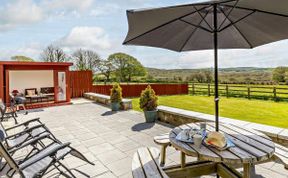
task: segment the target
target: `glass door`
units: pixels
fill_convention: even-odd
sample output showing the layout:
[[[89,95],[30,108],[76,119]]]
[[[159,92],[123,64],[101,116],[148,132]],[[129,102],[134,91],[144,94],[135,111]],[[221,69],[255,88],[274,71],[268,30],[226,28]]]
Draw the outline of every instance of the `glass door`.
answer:
[[[66,73],[64,72],[58,72],[58,82],[57,97],[58,101],[65,101],[67,100],[66,95]]]

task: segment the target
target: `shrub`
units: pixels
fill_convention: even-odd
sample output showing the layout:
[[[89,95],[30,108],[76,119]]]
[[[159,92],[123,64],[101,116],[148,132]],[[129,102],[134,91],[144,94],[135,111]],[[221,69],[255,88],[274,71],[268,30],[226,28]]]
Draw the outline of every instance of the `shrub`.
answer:
[[[122,100],[122,89],[118,83],[115,83],[113,86],[112,90],[111,88],[110,99],[113,104],[114,103],[120,103]]]
[[[140,108],[144,111],[153,111],[157,109],[158,103],[158,98],[155,93],[155,92],[151,87],[149,84],[146,89],[141,92],[140,101]]]

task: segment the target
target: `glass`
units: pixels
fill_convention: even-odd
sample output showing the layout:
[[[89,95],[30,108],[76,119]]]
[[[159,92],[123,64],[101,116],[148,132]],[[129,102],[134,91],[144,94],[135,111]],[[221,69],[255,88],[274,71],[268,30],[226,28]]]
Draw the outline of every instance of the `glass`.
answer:
[[[65,72],[58,72],[58,94],[57,92],[58,97],[58,101],[66,101],[66,77]]]
[[[196,134],[193,136],[193,139],[194,143],[197,148],[201,148],[200,147],[202,143],[202,135]]]
[[[200,123],[200,129],[204,131],[206,131],[206,123]]]

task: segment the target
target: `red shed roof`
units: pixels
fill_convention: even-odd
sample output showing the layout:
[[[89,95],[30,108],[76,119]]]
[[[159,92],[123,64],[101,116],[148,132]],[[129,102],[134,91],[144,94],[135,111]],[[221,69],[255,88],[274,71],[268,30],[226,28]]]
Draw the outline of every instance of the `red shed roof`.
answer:
[[[14,61],[0,61],[0,65],[7,65],[22,66],[72,66],[73,64],[74,63],[66,62],[24,62],[20,61],[22,62]]]

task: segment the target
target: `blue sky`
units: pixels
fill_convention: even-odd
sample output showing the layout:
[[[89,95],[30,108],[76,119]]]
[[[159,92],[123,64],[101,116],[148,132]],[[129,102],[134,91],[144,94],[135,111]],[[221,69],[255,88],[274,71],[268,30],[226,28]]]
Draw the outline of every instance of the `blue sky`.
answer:
[[[139,59],[141,63],[148,67],[164,68],[168,69],[175,68],[201,68],[213,66],[213,51],[203,51],[179,53],[173,52],[167,50],[145,47],[121,46],[127,32],[127,27],[126,10],[131,9],[155,7],[180,4],[192,2],[193,0],[126,0],[0,0],[0,60],[9,60],[11,56],[18,55],[25,55],[33,58],[39,60],[42,50],[48,45],[53,44],[62,47],[69,54],[79,48],[95,50],[104,60],[110,54],[117,52],[124,52],[132,55]],[[260,67],[288,66],[288,40],[279,42],[267,45],[250,50],[226,50],[220,51],[219,62],[220,67],[245,67],[249,66]]]

